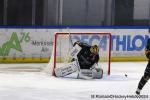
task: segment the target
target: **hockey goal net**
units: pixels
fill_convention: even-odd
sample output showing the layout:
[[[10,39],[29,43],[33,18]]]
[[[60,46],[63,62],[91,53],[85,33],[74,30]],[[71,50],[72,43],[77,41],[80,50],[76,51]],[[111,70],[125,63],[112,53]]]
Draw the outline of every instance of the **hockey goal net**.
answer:
[[[110,73],[110,66],[111,50],[111,34],[109,33],[55,33],[54,39],[53,50],[52,56],[50,61],[48,65],[49,69],[50,67],[51,75],[55,75],[54,69],[58,67],[66,66],[65,65],[65,64],[70,62],[69,52],[73,46],[73,43],[77,41],[83,42],[88,44],[91,45],[98,45],[99,49],[99,53],[100,59],[98,64],[103,70],[104,75],[109,75]]]

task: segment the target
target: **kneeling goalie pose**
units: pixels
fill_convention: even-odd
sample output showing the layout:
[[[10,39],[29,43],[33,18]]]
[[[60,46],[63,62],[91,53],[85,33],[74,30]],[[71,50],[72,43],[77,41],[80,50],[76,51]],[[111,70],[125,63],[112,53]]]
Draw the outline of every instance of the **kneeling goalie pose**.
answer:
[[[71,74],[75,72],[78,72],[78,74],[77,78],[88,79],[98,79],[102,78],[103,74],[103,70],[98,66],[99,56],[99,49],[97,45],[95,45],[91,46],[86,43],[83,43],[78,41],[74,43],[73,46],[72,50],[70,51],[70,55],[72,58],[71,62],[66,65],[62,67],[57,68],[55,69],[55,73],[57,77],[63,77],[67,75]]]
[[[136,95],[137,93],[139,96],[140,92],[150,78],[150,37],[147,42],[147,45],[145,51],[146,56],[149,60],[146,68],[144,74],[141,79],[138,85],[138,87],[136,91]]]

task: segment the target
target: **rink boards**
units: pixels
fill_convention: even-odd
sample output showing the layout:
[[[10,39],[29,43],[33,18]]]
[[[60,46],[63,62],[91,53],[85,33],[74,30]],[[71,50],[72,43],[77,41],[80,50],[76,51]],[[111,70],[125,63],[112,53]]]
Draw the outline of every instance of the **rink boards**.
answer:
[[[66,33],[71,32],[85,33],[89,33],[102,32],[111,33],[112,36],[111,53],[112,58],[110,59],[113,61],[143,61],[147,60],[144,53],[145,46],[148,38],[149,38],[148,29],[147,27],[139,28],[131,27],[130,29],[125,27],[126,28],[113,28],[108,27],[104,28],[98,27],[77,27],[73,28],[61,27],[0,27],[0,62],[8,63],[21,62],[48,62],[52,54],[54,33],[58,32],[62,32]],[[86,41],[87,41],[91,38],[89,37],[81,37]]]

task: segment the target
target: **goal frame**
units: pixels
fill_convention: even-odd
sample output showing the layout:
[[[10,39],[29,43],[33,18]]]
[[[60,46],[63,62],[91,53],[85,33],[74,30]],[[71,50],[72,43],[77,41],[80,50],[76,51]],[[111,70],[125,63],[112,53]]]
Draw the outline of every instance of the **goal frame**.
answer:
[[[52,59],[54,59],[53,64],[52,68],[53,66],[52,72],[52,76],[56,76],[55,73],[55,71],[54,71],[56,67],[56,50],[57,46],[56,48],[57,44],[57,36],[60,35],[70,35],[72,34],[77,35],[75,34],[83,35],[81,34],[85,35],[87,34],[88,35],[93,35],[91,34],[100,35],[98,34],[104,35],[108,35],[110,37],[109,42],[110,46],[109,44],[109,50],[108,54],[109,52],[108,57],[109,55],[108,60],[108,75],[110,75],[110,71],[111,61],[111,50],[112,38],[111,33],[96,32],[95,32],[56,32],[54,35],[54,42],[53,46],[54,54]]]

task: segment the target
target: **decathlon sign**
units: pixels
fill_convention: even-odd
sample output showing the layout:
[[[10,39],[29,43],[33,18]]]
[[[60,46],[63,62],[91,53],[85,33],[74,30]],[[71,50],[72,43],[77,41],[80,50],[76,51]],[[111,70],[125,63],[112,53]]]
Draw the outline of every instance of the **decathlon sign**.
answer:
[[[144,50],[147,43],[147,39],[150,37],[148,35],[144,35],[140,34],[142,35],[136,34],[127,35],[123,34],[125,35],[112,35],[112,51],[140,51]]]
[[[94,33],[90,35],[86,34],[87,35],[78,35],[72,36],[73,41],[75,42],[76,41],[80,41],[88,44],[89,45],[98,45],[98,46],[100,49],[101,50],[105,51],[109,49],[110,46],[108,45],[111,45],[110,39],[111,41],[110,37],[111,38],[110,34],[108,33],[104,34],[106,33],[101,34],[101,33],[98,34],[97,32],[96,34]]]

